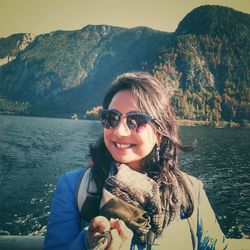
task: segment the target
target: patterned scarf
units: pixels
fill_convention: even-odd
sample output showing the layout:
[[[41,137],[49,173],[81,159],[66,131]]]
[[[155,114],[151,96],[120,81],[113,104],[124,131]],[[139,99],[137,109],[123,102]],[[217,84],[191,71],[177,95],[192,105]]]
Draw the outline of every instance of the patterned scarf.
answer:
[[[159,236],[163,230],[163,227],[165,220],[167,225],[172,220],[171,218],[169,209],[165,210],[163,206],[161,201],[160,188],[159,184],[145,174],[140,173],[131,169],[125,164],[114,164],[111,168],[111,172],[110,176],[106,179],[104,187],[105,192],[108,191],[108,192],[129,204],[142,209],[146,212],[150,219],[150,231]],[[137,230],[134,234],[134,238],[140,242],[146,242],[146,232],[139,231]]]

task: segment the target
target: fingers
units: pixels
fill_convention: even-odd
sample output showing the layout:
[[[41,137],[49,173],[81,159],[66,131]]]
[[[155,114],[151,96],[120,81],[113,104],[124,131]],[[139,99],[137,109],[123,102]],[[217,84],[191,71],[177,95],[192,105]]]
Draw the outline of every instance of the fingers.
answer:
[[[109,248],[107,249],[110,250],[117,250],[115,249],[125,250],[130,249],[132,239],[133,235],[133,232],[128,228],[124,222],[124,221],[117,219],[110,219],[110,223],[112,230],[111,229],[111,234],[112,240]]]
[[[124,221],[117,219],[112,219],[111,217],[110,222],[110,224],[111,228],[115,228],[118,232],[119,236],[121,237],[123,241],[127,239],[132,239],[133,235],[132,229],[131,231],[126,225]]]
[[[103,232],[111,230],[110,229],[110,223],[108,219],[102,216],[98,216],[98,217],[93,218],[89,226],[88,230],[87,239],[86,237],[89,246],[92,247],[96,245],[98,239]]]
[[[101,233],[105,231],[109,231],[110,229],[110,224],[109,220],[105,217],[101,216],[96,216],[98,217],[93,218],[89,226],[89,227],[88,231],[91,232],[93,231]]]
[[[133,235],[133,234],[132,230],[129,229],[124,222],[125,221],[120,220],[117,222],[117,226],[116,228],[118,232],[119,235],[123,241],[130,240],[132,239]]]
[[[111,238],[111,242],[108,248],[108,250],[115,250],[119,249],[124,250],[130,249],[131,241],[133,236],[133,232],[128,228],[124,222],[124,221],[117,219],[110,219],[110,221],[106,218],[102,216],[98,216],[93,219],[90,224],[88,230],[87,241],[90,247],[92,247],[96,245],[99,238],[102,233],[106,231],[110,231]]]
[[[116,250],[121,248],[122,241],[120,237],[119,236],[117,229],[111,229],[110,231],[111,237],[112,239],[110,244],[108,248],[108,250]]]
[[[118,219],[111,218],[109,221],[110,223],[111,228],[117,228],[117,225],[120,220]]]

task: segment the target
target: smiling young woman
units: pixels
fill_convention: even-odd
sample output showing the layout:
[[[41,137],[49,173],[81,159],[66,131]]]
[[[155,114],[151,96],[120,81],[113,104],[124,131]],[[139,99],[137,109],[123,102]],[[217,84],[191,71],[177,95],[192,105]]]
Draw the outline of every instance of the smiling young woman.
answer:
[[[179,150],[189,151],[190,147],[182,146],[178,134],[178,128],[168,93],[162,87],[158,80],[146,73],[138,72],[135,73],[126,73],[117,77],[105,96],[101,116],[101,123],[104,128],[103,133],[95,144],[90,146],[90,154],[92,165],[89,171],[88,182],[84,188],[89,187],[93,181],[95,185],[95,192],[90,195],[100,197],[97,212],[90,219],[85,219],[85,224],[89,228],[81,228],[79,221],[88,211],[83,209],[80,214],[72,202],[76,187],[84,170],[68,173],[59,181],[53,203],[45,243],[45,249],[93,249],[100,238],[109,231],[111,241],[105,249],[119,249],[123,250],[134,249],[151,249],[153,244],[153,249],[210,249],[227,249],[226,241],[207,198],[201,182],[180,170],[178,159]],[[87,206],[92,210],[96,207]],[[141,226],[145,222],[143,230]]]
[[[115,127],[104,128],[104,141],[106,146],[108,150],[111,154],[114,160],[118,162],[127,164],[131,169],[138,171],[142,171],[143,160],[152,150],[154,146],[160,144],[160,135],[152,123],[150,123],[144,118],[145,122],[141,124],[137,127],[136,123],[142,119],[143,115],[135,112],[138,112],[135,99],[131,91],[125,90],[118,92],[113,98],[109,106],[109,109],[118,111],[125,116],[120,115],[119,121]],[[129,128],[129,121],[135,126],[133,129]],[[129,120],[129,115],[132,116]]]

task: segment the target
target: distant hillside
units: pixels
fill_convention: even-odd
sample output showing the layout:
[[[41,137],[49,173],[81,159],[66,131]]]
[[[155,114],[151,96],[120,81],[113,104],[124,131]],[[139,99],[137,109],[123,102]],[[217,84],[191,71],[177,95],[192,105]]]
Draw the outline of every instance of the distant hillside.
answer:
[[[245,14],[226,7],[214,6],[203,6],[194,10],[185,17],[180,23],[171,40],[171,44],[162,48],[162,54],[155,70],[158,77],[163,79],[168,84],[175,82],[176,91],[175,89],[174,102],[177,110],[180,117],[192,119],[216,121],[223,120],[231,121],[229,120],[240,121],[244,119],[250,120],[249,106],[250,96],[250,76],[249,72],[250,58],[250,52],[249,48],[250,40],[250,15]]]
[[[0,38],[0,66],[5,64],[15,59],[18,53],[24,49],[34,40],[34,36],[31,34],[19,33],[21,34],[16,34],[12,35],[7,38]]]
[[[155,31],[149,28],[141,27],[130,29],[106,26],[95,26],[89,25],[78,31],[58,31],[43,35],[38,36],[26,49],[20,52],[15,60],[1,67],[0,90],[0,95],[6,99],[21,102],[28,101],[29,105],[28,113],[38,115],[69,115],[73,112],[84,112],[88,109],[100,103],[104,92],[117,74],[125,71],[138,70],[143,70],[145,66],[150,69],[159,55],[159,48],[169,39],[169,34],[164,32]]]
[[[82,117],[86,111],[101,104],[104,93],[116,75],[123,72],[143,70],[154,74],[158,77],[173,96],[173,102],[180,118],[205,120],[218,122],[222,120],[242,122],[250,119],[249,109],[250,91],[249,85],[250,79],[249,69],[250,61],[249,49],[250,39],[250,15],[239,12],[229,8],[218,6],[202,6],[193,10],[182,20],[174,33],[161,32],[144,27],[139,27],[131,29],[102,25],[96,26],[90,25],[76,31],[57,31],[37,36],[34,40],[27,39],[26,46],[21,49],[17,49],[25,34],[17,34],[4,39],[0,39],[0,58],[12,58],[0,67],[0,112],[36,115],[70,117],[72,113],[77,113]]]

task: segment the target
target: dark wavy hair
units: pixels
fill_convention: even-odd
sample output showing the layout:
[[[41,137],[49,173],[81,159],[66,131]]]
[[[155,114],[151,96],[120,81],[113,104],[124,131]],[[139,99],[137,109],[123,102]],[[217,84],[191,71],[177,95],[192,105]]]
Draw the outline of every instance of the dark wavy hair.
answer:
[[[178,133],[178,128],[175,115],[170,102],[170,97],[155,77],[143,72],[133,72],[123,74],[117,77],[104,97],[103,108],[108,109],[113,97],[120,91],[125,90],[131,91],[136,101],[138,111],[143,113],[152,115],[156,119],[158,126],[155,126],[158,132],[162,136],[159,153],[160,159],[156,162],[156,147],[154,147],[150,154],[144,158],[143,170],[152,178],[160,184],[160,188],[162,204],[166,210],[170,212],[170,220],[174,218],[179,210],[180,205],[177,198],[181,189],[182,204],[181,205],[186,217],[190,217],[193,211],[193,198],[185,179],[179,168],[178,161],[178,156],[179,150],[188,151],[192,148],[181,144]],[[90,156],[93,161],[93,178],[97,185],[99,192],[101,192],[105,180],[108,176],[113,158],[104,143],[103,134],[95,144],[90,146]]]

